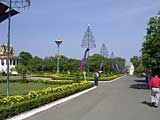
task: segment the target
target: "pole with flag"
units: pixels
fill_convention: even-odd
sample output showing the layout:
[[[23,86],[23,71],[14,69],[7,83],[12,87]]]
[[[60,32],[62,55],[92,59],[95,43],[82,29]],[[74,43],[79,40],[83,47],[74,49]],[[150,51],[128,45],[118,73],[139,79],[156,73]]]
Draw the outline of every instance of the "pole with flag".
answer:
[[[121,71],[118,64],[116,62],[115,67],[116,65],[116,71],[119,73]]]
[[[112,64],[112,69],[116,70],[115,69],[114,63],[112,63]]]
[[[12,8],[24,8],[28,6],[30,6],[30,0],[13,0],[15,1],[11,0],[4,0],[4,2],[8,3],[8,6],[7,6],[1,2],[0,3],[0,23],[7,19],[8,19],[8,34],[7,47],[6,52],[7,50],[7,62],[6,60],[7,64],[7,96],[9,96],[9,91],[10,93],[9,88],[9,70],[10,64],[9,66],[10,54],[10,30],[11,24],[10,26],[11,22],[11,17],[19,13],[19,12]]]
[[[83,58],[80,63],[80,68],[79,66],[80,70],[83,70],[84,66],[85,68],[86,62],[86,56],[88,51],[89,53],[89,49],[88,47],[85,51]]]
[[[19,12],[14,9],[10,9],[10,7],[9,7],[4,4],[0,2],[0,23],[4,21],[10,17],[11,17],[19,13]],[[8,10],[9,9],[11,10]]]
[[[102,58],[100,66],[100,72],[102,72],[103,66],[105,59],[105,57],[103,55]]]

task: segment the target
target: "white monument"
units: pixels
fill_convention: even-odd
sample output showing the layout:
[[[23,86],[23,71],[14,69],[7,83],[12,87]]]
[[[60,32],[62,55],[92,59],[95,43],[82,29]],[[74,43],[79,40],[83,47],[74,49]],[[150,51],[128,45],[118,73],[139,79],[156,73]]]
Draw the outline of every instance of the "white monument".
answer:
[[[129,75],[133,75],[134,73],[134,67],[132,63],[129,68]]]

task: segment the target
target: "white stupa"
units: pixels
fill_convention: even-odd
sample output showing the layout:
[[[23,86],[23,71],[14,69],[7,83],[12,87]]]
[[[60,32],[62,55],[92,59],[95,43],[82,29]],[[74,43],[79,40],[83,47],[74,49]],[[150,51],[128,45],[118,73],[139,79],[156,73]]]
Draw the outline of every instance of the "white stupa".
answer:
[[[128,70],[129,70],[129,75],[133,75],[134,73],[134,68],[133,64],[131,64]]]

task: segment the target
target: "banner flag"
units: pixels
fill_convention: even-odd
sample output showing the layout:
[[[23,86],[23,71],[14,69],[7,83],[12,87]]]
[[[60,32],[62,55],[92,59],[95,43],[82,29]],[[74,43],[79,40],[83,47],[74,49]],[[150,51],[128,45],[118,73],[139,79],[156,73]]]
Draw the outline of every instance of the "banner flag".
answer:
[[[0,3],[0,23],[3,22],[4,20],[8,19],[9,16],[9,11],[6,10],[8,9],[8,6],[5,5],[1,3]],[[11,9],[11,11],[10,11],[10,17],[11,17],[19,13],[19,12],[13,9]],[[7,11],[7,12],[6,11]]]
[[[5,12],[8,8],[9,7],[1,3],[0,4],[0,15],[5,13]]]
[[[116,65],[116,71],[119,72],[121,71],[118,64],[116,62],[115,67]]]
[[[80,63],[80,70],[82,70],[86,64],[86,57],[87,53],[89,50],[89,48],[87,48],[84,54],[84,56]]]
[[[102,58],[100,66],[100,71],[102,71],[103,66],[105,59],[103,55]]]

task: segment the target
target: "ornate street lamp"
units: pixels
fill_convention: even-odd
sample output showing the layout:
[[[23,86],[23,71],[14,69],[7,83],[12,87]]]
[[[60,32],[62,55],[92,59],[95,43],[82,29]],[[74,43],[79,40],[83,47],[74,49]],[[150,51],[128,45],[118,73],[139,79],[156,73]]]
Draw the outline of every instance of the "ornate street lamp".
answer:
[[[88,48],[89,49],[96,48],[95,39],[94,39],[89,23],[86,31],[83,37],[82,43],[81,46],[83,48]],[[89,56],[89,51],[88,53],[88,58]]]
[[[60,45],[62,42],[62,40],[60,39],[56,39],[55,42],[56,43],[58,47],[58,51],[57,62],[57,72],[55,73],[59,74],[59,60],[60,58],[59,53],[59,49]]]
[[[6,5],[7,3],[9,7],[8,20],[8,34],[7,49],[7,95],[8,97],[10,93],[9,86],[9,67],[10,53],[10,31],[11,17],[11,12],[13,8],[22,9],[23,9],[30,6],[30,0],[1,0],[1,1],[6,3]]]
[[[87,49],[91,50],[89,49],[96,48],[95,39],[94,39],[89,23],[86,31],[83,37],[81,47],[84,48],[89,48]],[[88,64],[88,71],[90,71],[90,68]],[[89,56],[89,51],[88,52],[88,58]]]

